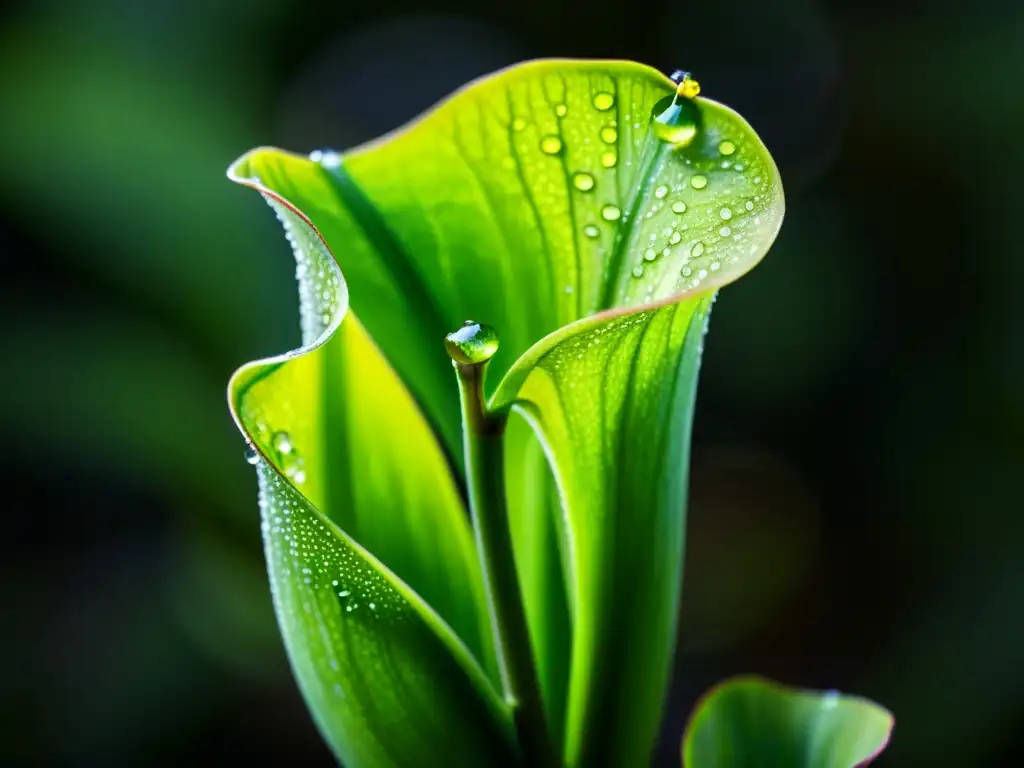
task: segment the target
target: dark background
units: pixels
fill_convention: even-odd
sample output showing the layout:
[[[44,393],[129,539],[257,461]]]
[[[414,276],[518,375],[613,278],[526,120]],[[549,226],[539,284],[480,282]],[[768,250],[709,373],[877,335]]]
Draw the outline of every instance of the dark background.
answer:
[[[782,169],[790,207],[780,240],[764,263],[720,297],[712,321],[697,413],[683,642],[660,762],[675,766],[683,717],[703,688],[731,673],[758,672],[796,684],[838,688],[872,697],[894,710],[898,725],[882,766],[1020,764],[1024,759],[1024,503],[1024,344],[1021,187],[1024,176],[1024,4],[1013,0],[633,2],[606,0],[291,2],[287,0],[56,0],[17,4],[0,15],[0,445],[5,546],[0,582],[4,765],[169,765],[207,758],[270,764],[330,764],[291,680],[272,615],[262,564],[254,479],[225,406],[225,381],[237,365],[296,345],[298,321],[290,251],[265,205],[223,177],[228,163],[252,145],[273,144],[300,151],[352,145],[398,125],[468,79],[522,59],[544,56],[623,57],[694,72],[707,94],[740,110],[759,131]]]

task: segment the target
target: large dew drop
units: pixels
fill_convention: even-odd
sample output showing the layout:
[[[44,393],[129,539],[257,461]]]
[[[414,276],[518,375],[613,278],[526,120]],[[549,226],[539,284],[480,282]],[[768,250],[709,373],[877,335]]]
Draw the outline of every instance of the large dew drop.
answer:
[[[468,320],[460,328],[445,337],[445,346],[449,355],[456,363],[469,364],[482,364],[491,359],[498,349],[499,341],[497,333],[491,326]]]
[[[614,104],[614,98],[612,94],[607,92],[599,92],[593,96],[593,104],[596,109],[600,111],[606,111],[612,108]]]
[[[660,140],[678,147],[688,146],[697,135],[701,121],[700,108],[694,100],[700,89],[699,84],[686,73],[679,73],[680,80],[675,94],[659,101],[652,110],[651,115],[653,131]]]

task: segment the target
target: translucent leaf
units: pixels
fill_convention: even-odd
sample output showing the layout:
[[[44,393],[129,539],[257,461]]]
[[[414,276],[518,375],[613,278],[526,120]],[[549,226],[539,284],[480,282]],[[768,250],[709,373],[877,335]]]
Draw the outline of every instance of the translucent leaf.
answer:
[[[683,762],[685,768],[752,768],[769,765],[778,768],[853,768],[868,763],[882,751],[888,743],[893,725],[892,714],[866,699],[842,695],[834,691],[823,692],[793,689],[756,677],[738,677],[726,681],[710,691],[698,705],[684,735]]]

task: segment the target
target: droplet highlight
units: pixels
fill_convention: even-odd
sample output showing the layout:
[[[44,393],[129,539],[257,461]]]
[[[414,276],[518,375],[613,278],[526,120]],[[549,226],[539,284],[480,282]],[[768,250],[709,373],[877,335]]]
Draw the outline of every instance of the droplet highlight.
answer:
[[[284,431],[279,431],[274,433],[271,439],[271,444],[275,451],[282,455],[288,455],[292,453],[293,449],[293,445],[289,433]]]

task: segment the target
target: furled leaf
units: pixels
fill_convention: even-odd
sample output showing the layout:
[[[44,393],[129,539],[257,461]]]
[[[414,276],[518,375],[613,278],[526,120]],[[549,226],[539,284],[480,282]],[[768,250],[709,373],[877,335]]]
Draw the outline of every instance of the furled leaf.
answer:
[[[493,325],[503,338],[487,384],[493,409],[513,409],[528,419],[553,466],[512,464],[508,484],[559,490],[558,503],[546,504],[554,522],[515,518],[527,611],[541,671],[561,668],[568,621],[572,655],[566,679],[544,685],[553,732],[565,732],[565,759],[571,765],[638,765],[646,761],[653,744],[675,636],[681,572],[688,442],[701,340],[713,293],[757,264],[778,232],[784,209],[781,181],[766,148],[742,118],[716,102],[676,95],[676,84],[650,68],[626,62],[531,62],[473,83],[403,130],[342,155],[324,151],[306,158],[270,149],[253,150],[235,165],[238,177],[257,179],[310,217],[338,257],[352,291],[353,308],[434,426],[449,456],[459,456],[458,396],[440,339],[468,318]],[[562,573],[568,589],[564,609],[551,602],[552,583],[540,573]],[[541,532],[552,545],[524,553],[525,531]]]
[[[232,378],[230,393],[235,417],[255,448],[252,458],[259,470],[264,539],[276,612],[295,673],[324,736],[345,763],[361,766],[436,764],[477,765],[510,754],[507,712],[480,664],[493,665],[487,613],[468,522],[444,456],[409,395],[347,308],[347,290],[339,269],[320,238],[303,217],[267,193],[295,248],[305,347],[296,353],[247,365]]]
[[[851,768],[868,763],[882,751],[888,743],[893,725],[892,715],[885,709],[865,699],[842,695],[833,691],[823,692],[792,689],[758,677],[746,676],[728,680],[711,690],[698,705],[684,734],[683,763],[685,768],[759,768],[770,765],[776,768]]]

